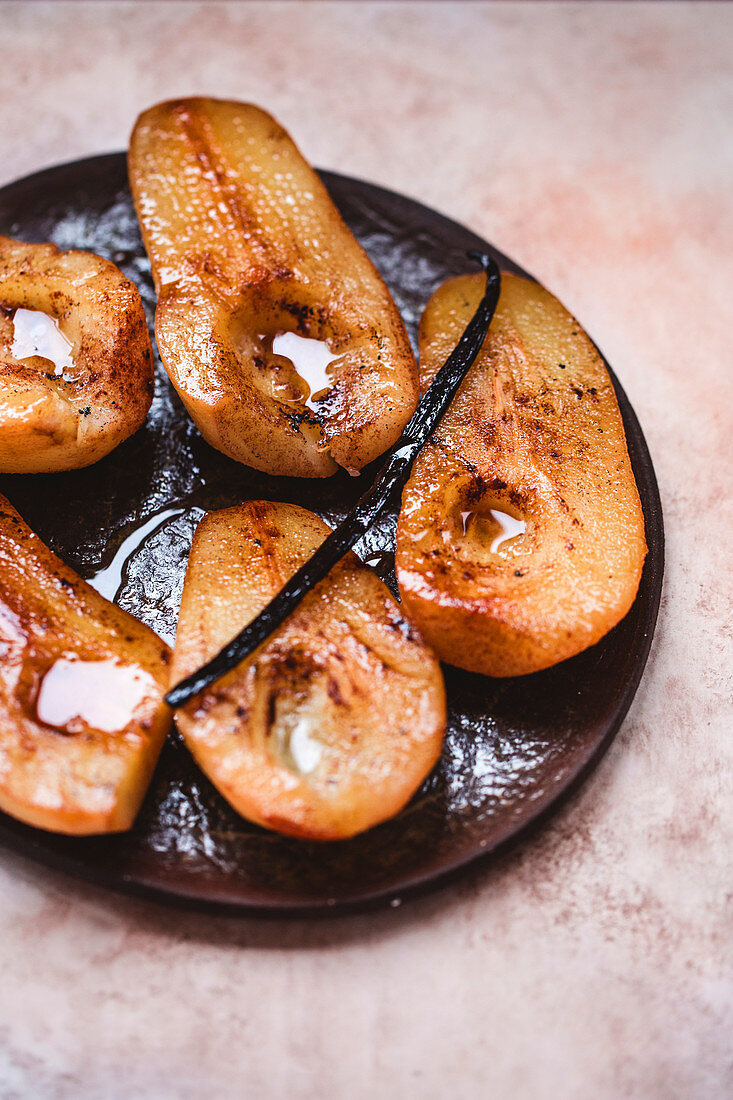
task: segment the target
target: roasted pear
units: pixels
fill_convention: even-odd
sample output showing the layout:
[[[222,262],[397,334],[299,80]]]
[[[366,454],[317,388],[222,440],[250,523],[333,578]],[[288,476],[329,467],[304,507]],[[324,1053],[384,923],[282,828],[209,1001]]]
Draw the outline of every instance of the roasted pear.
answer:
[[[481,352],[430,443],[421,452],[403,494],[397,534],[397,575],[404,606],[439,656],[448,663],[490,676],[512,676],[546,668],[591,646],[625,616],[635,598],[646,551],[643,516],[612,382],[596,349],[578,323],[548,291],[528,280],[504,273],[498,308]],[[427,386],[473,311],[484,284],[480,276],[465,276],[447,282],[434,293],[423,315],[420,332],[421,385]]]
[[[402,320],[382,278],[340,217],[322,182],[275,119],[253,105],[195,97],[157,105],[140,115],[132,135],[129,158],[131,186],[158,294],[156,337],[163,364],[186,407],[207,442],[234,459],[270,474],[327,477],[340,466],[357,471],[392,446],[414,410],[418,394],[417,370]]]
[[[178,725],[197,762],[230,803],[241,815],[267,828],[300,837],[327,841],[352,836],[398,813],[434,765],[440,753],[445,720],[445,693],[440,664],[402,613],[383,582],[351,552],[256,652],[176,714]],[[295,505],[253,502],[205,515],[195,532],[183,593],[173,663],[173,680],[179,680],[209,659],[269,602],[329,533],[329,528],[311,513]]]
[[[162,700],[169,684],[170,650],[151,630],[98,594],[42,544],[4,497],[0,499],[0,809],[31,825],[66,834],[92,834],[123,831],[132,825],[170,724],[170,712]]]
[[[135,286],[112,263],[92,254],[79,251],[60,252],[53,244],[26,244],[0,236],[0,472],[39,472],[64,470],[87,466],[103,457],[144,423],[153,395],[153,371],[150,339],[140,296]]]

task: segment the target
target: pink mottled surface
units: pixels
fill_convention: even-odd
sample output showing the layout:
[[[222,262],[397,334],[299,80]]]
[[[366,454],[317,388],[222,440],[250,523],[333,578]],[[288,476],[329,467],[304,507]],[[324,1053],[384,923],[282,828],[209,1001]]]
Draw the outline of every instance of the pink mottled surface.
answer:
[[[201,918],[99,892],[0,851],[0,1094],[5,1098],[229,1098],[435,1098],[716,1100],[733,1095],[731,720],[731,321],[733,317],[733,6],[723,4],[245,3],[56,3],[1,3],[0,183],[55,162],[123,147],[138,110],[163,97],[203,92],[257,101],[281,119],[314,162],[403,191],[472,226],[536,274],[576,312],[613,363],[641,419],[656,464],[666,515],[668,563],[661,619],[644,682],[620,735],[594,777],[538,837],[442,893],[383,914],[312,924]]]

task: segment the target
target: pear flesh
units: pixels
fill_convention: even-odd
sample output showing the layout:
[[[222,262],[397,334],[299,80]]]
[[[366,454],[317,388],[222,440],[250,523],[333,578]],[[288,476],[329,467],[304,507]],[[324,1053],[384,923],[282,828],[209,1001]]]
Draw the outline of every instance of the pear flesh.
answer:
[[[0,499],[0,809],[28,824],[56,832],[81,835],[120,832],[132,826],[172,719],[163,698],[169,685],[170,649],[150,629],[99,595],[45,546],[4,497]]]
[[[334,473],[340,466],[356,472],[394,444],[417,404],[418,374],[403,322],[383,280],[340,216],[320,179],[273,117],[253,105],[195,97],[159,104],[140,115],[131,138],[129,165],[131,186],[158,295],[155,328],[160,355],[172,382],[201,433],[211,445],[240,462],[272,474],[322,477]],[[309,360],[323,363],[316,380],[307,376]],[[278,339],[292,334],[291,350],[279,351]]]
[[[444,681],[438,661],[405,619],[385,584],[350,552],[255,653],[176,713],[177,724],[196,761],[236,811],[253,822],[285,834],[319,841],[350,837],[399,812],[439,758],[446,718]],[[205,515],[195,533],[183,592],[173,663],[173,680],[180,680],[208,660],[263,609],[330,532],[326,524],[302,507],[257,501]]]
[[[62,252],[53,244],[27,244],[0,236],[0,472],[25,473],[58,471],[84,467],[98,461],[143,425],[152,401],[154,381],[150,338],[139,292],[114,264],[90,253],[78,251]]]
[[[625,616],[635,598],[646,552],[643,514],[628,454],[622,420],[610,378],[597,350],[578,323],[550,293],[530,280],[503,273],[500,300],[485,343],[433,438],[420,454],[404,489],[397,533],[396,569],[403,605],[435,652],[449,664],[493,676],[514,676],[547,668],[593,645]],[[480,298],[482,276],[466,276],[448,281],[432,295],[420,326],[420,385],[426,387],[455,343]]]

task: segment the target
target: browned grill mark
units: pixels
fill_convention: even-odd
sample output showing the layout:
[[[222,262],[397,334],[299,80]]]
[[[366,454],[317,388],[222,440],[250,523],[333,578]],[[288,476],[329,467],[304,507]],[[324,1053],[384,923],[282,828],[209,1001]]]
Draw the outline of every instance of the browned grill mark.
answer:
[[[338,683],[334,678],[329,677],[327,688],[329,697],[337,706],[345,706],[346,702]]]
[[[260,551],[271,584],[274,592],[279,591],[284,585],[287,579],[284,575],[279,562],[275,544],[280,535],[277,529],[271,521],[270,510],[266,502],[252,502],[249,506],[252,518],[252,527],[257,536],[252,541]]]
[[[226,164],[218,151],[208,120],[186,105],[178,104],[172,110],[183,136],[200,166],[203,178],[208,182],[212,192],[212,207],[223,222],[222,235],[228,245],[238,252],[241,269],[249,273],[253,267],[257,268],[261,283],[268,281],[279,274],[281,278],[285,268],[279,261],[271,245],[263,239],[257,228],[257,220],[251,208],[247,206],[241,191],[230,179]],[[259,253],[258,261],[254,265],[246,253],[244,242],[245,235],[249,233],[249,248]]]

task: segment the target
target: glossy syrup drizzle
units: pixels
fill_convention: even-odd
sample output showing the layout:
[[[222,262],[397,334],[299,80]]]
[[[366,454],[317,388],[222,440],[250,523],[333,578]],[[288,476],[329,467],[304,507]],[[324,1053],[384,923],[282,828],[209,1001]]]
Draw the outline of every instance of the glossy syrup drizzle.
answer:
[[[66,371],[73,368],[73,344],[61,331],[56,320],[43,312],[20,308],[13,314],[14,337],[10,352],[17,360],[22,360],[38,356],[51,361],[54,365],[54,375],[61,376]]]
[[[316,770],[324,754],[324,747],[315,735],[318,723],[314,721],[313,710],[309,699],[289,706],[282,696],[280,702],[276,706],[270,729],[285,767],[303,777]]]
[[[500,529],[500,533],[495,536],[491,542],[489,549],[489,553],[497,553],[500,546],[504,543],[526,532],[526,521],[517,519],[510,514],[498,509],[490,509],[489,513]],[[462,526],[462,533],[466,535],[471,518],[478,513],[470,510],[459,512]]]
[[[312,736],[312,725],[307,717],[301,717],[291,732],[288,746],[290,755],[297,769],[301,774],[306,775],[314,771],[322,759],[323,747],[321,743]]]
[[[292,332],[284,332],[275,336],[272,343],[272,353],[289,359],[299,377],[308,388],[308,394],[304,402],[307,408],[317,412],[317,402],[332,385],[332,380],[328,369],[331,363],[341,356],[332,352],[327,342],[304,337]]]
[[[73,654],[56,660],[42,680],[36,704],[37,718],[44,724],[72,734],[81,726],[112,733],[122,730],[133,720],[135,712],[154,687],[153,679],[140,668],[123,664],[112,658],[93,661],[81,660]]]
[[[490,513],[501,528],[501,533],[494,538],[489,549],[491,553],[496,553],[500,545],[504,542],[514,538],[519,535],[524,534],[526,530],[526,522],[523,520],[518,520],[511,515],[497,509],[491,509]]]

